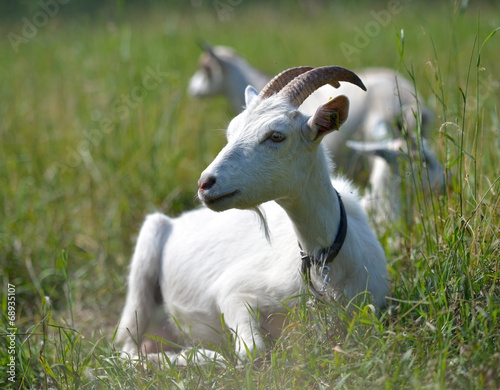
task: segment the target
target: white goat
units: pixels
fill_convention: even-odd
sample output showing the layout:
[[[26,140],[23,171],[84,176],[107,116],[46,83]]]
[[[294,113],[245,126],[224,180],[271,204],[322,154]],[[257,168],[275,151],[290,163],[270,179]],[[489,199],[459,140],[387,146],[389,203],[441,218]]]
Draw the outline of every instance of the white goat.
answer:
[[[374,222],[377,225],[383,224],[389,220],[396,220],[401,214],[401,186],[405,175],[410,174],[405,184],[411,186],[415,184],[426,194],[433,192],[438,195],[443,194],[450,179],[425,140],[421,140],[418,145],[400,138],[392,138],[387,140],[375,142],[360,142],[348,140],[346,145],[357,151],[373,156],[373,170],[369,179],[370,183],[361,201],[363,208]],[[416,162],[424,164],[421,168],[413,172],[411,164]],[[381,122],[378,126],[387,126]]]
[[[236,55],[233,49],[223,46],[219,46],[211,47],[207,44],[203,45],[204,51],[199,60],[199,70],[191,77],[188,88],[189,94],[196,97],[204,97],[218,95],[226,95],[233,106],[234,111],[238,113],[242,111],[245,103],[244,97],[244,93],[246,86],[251,85],[259,90],[263,88],[271,78],[257,69],[250,66],[246,60]]]
[[[366,68],[356,72],[368,89],[368,93],[363,93],[347,83],[336,90],[329,86],[324,86],[313,93],[299,109],[304,112],[312,115],[320,102],[324,102],[327,98],[344,93],[344,87],[349,94],[353,91],[355,98],[351,103],[349,119],[342,127],[341,131],[328,135],[325,139],[328,147],[334,154],[338,161],[338,151],[344,149],[345,139],[355,139],[365,141],[377,141],[388,138],[393,135],[399,136],[401,127],[404,121],[409,132],[413,132],[417,125],[417,119],[422,121],[422,129],[424,136],[431,119],[431,113],[426,108],[419,105],[414,87],[410,82],[393,70],[384,68]],[[241,112],[244,108],[244,98],[246,86],[251,85],[259,91],[270,80],[269,76],[252,66],[244,59],[236,54],[233,49],[225,46],[215,46],[203,45],[204,50],[199,61],[199,68],[191,78],[188,87],[188,91],[192,96],[201,97],[213,96],[218,94],[225,95],[229,100],[237,113]],[[389,134],[378,131],[373,126],[381,120],[390,123]]]
[[[200,177],[198,195],[207,208],[196,209],[173,219],[159,213],[148,216],[140,232],[131,265],[127,297],[117,336],[126,353],[135,354],[150,320],[158,288],[161,292],[168,319],[165,323],[166,339],[178,345],[222,345],[225,339],[223,328],[233,332],[236,350],[242,360],[258,355],[265,348],[262,328],[274,338],[279,337],[284,321],[284,301],[289,305],[309,287],[313,291],[347,304],[368,295],[374,305],[383,307],[388,293],[388,277],[384,252],[371,229],[359,203],[355,189],[344,179],[331,180],[329,160],[320,142],[325,135],[337,129],[347,118],[349,102],[345,96],[339,96],[319,106],[312,117],[297,110],[304,99],[321,85],[346,81],[365,88],[355,73],[339,67],[325,67],[307,71],[311,68],[294,68],[277,75],[259,95],[251,86],[246,91],[246,110],[232,120],[227,130],[228,143]],[[271,233],[271,240],[266,238],[254,213],[247,210],[256,210]],[[303,250],[301,259],[297,241]]]
[[[349,118],[339,131],[326,135],[323,142],[334,156],[343,173],[361,185],[365,186],[367,172],[369,184],[374,187],[378,197],[381,193],[391,193],[390,189],[395,187],[400,180],[392,174],[398,166],[389,166],[387,161],[373,157],[373,153],[366,153],[363,147],[355,148],[357,152],[345,147],[347,140],[370,143],[400,138],[415,139],[426,135],[432,116],[429,110],[419,105],[414,86],[407,80],[393,70],[381,68],[367,68],[357,72],[369,91],[366,93],[349,84],[344,84],[337,90],[328,85],[319,88],[299,107],[300,111],[312,115],[318,106],[331,97],[344,94],[350,97],[351,103]],[[222,94],[228,97],[236,112],[240,112],[244,107],[243,100],[245,88],[250,84],[260,90],[267,80],[267,76],[251,66],[231,49],[223,46],[207,47],[201,57],[199,68],[190,80],[188,91],[192,96],[211,96],[217,94]],[[376,206],[376,219],[398,215],[398,211],[386,213]],[[425,154],[436,162],[436,175],[443,169],[428,146]],[[395,152],[390,147],[390,143],[379,143],[379,147],[388,146],[387,154]],[[419,121],[422,132],[417,138],[416,131]],[[375,191],[368,189],[365,198]],[[388,206],[391,199],[385,199]],[[368,208],[371,213],[374,209]]]

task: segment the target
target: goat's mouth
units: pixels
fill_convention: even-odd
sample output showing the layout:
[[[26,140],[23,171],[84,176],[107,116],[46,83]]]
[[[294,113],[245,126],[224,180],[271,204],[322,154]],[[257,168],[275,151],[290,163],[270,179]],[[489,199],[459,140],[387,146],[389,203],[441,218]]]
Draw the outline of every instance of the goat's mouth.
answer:
[[[235,191],[230,192],[220,195],[215,196],[211,196],[206,194],[200,194],[201,196],[200,197],[204,204],[211,209],[216,210],[221,210],[225,209],[223,206],[224,203],[233,198],[237,196],[240,192],[239,190],[235,190]]]

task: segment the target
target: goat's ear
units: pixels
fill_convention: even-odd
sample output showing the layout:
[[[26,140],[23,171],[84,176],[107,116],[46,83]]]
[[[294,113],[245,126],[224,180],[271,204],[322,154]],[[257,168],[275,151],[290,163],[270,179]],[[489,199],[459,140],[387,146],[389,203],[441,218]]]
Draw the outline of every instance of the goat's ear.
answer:
[[[253,86],[249,85],[248,85],[245,90],[245,103],[247,107],[248,107],[253,100],[258,96],[258,92],[257,91]]]
[[[348,116],[349,104],[349,99],[345,96],[341,95],[329,101],[318,108],[313,116],[308,120],[307,124],[310,132],[310,136],[313,141],[318,141],[322,139],[324,135],[339,129],[341,125],[345,122]]]

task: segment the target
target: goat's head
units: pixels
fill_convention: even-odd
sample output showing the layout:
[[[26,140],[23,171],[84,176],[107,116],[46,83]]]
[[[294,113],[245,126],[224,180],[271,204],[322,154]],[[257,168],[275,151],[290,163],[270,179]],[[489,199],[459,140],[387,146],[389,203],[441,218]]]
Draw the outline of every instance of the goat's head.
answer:
[[[224,69],[228,60],[237,57],[231,48],[223,46],[218,46],[212,47],[206,44],[203,44],[203,52],[200,57],[198,69],[190,79],[188,87],[188,92],[191,96],[200,97],[204,97],[211,96],[223,93],[225,80]]]
[[[246,87],[246,109],[232,120],[227,129],[227,144],[212,163],[202,174],[198,183],[199,187],[198,194],[203,203],[215,211],[221,211],[231,208],[249,209],[269,200],[285,199],[306,185],[307,179],[317,163],[318,155],[317,150],[323,136],[339,127],[347,118],[349,102],[346,96],[339,96],[320,106],[312,117],[307,116],[297,110],[304,100],[319,87],[328,83],[338,87],[340,81],[350,82],[365,90],[363,83],[353,72],[341,67],[332,66],[313,69],[309,67],[292,68],[275,77],[259,94],[251,87]]]

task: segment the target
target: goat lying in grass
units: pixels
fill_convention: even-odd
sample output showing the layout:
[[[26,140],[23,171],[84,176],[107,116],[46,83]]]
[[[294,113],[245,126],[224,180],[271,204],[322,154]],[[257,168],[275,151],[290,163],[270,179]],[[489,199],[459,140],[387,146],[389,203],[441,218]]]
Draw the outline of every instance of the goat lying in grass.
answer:
[[[349,96],[352,102],[349,117],[342,126],[341,131],[328,134],[324,137],[324,143],[346,175],[361,185],[369,184],[371,188],[367,189],[365,199],[377,199],[383,194],[390,194],[400,181],[394,174],[398,165],[390,165],[385,159],[377,158],[366,148],[359,147],[359,142],[378,142],[379,148],[387,145],[388,149],[380,153],[393,154],[394,150],[390,148],[391,142],[385,143],[380,141],[393,140],[402,138],[415,140],[426,135],[432,117],[429,110],[419,104],[414,86],[407,80],[393,70],[381,68],[368,68],[356,72],[368,89],[367,93],[349,84],[344,84],[336,91],[330,84],[321,87],[305,100],[299,109],[306,114],[313,115],[317,107],[331,97],[343,94]],[[270,77],[253,67],[230,48],[219,46],[211,47],[205,44],[199,68],[191,78],[188,90],[192,96],[203,97],[221,94],[228,98],[236,112],[240,112],[244,106],[244,90],[250,84],[260,91]],[[387,213],[376,206],[370,207],[372,202],[368,200],[363,204],[368,206],[366,210],[376,221],[390,220],[398,217],[400,209],[396,208]],[[436,162],[435,171],[428,172],[428,176],[434,176],[443,170],[431,149],[427,145],[425,155]],[[358,144],[354,151],[345,147],[348,140],[355,140]],[[393,195],[383,199],[386,205],[395,200]],[[417,126],[421,127],[421,134],[417,137]],[[366,184],[366,172],[370,173]],[[401,203],[399,199],[396,204]]]
[[[401,188],[407,172],[411,173],[414,177],[409,177],[404,185],[411,186],[416,182],[426,195],[432,192],[439,194],[444,194],[451,177],[446,173],[427,143],[423,140],[417,144],[410,141],[410,143],[401,138],[394,138],[376,142],[367,142],[347,141],[347,146],[373,157],[373,169],[370,178],[370,186],[366,190],[361,202],[364,209],[375,224],[383,224],[389,220],[396,220],[402,211],[402,201],[410,201],[408,195],[402,200],[401,193]],[[421,170],[412,169],[411,164],[416,163],[425,164]],[[407,203],[406,210],[411,211],[412,207]]]
[[[168,341],[182,346],[224,344],[224,328],[233,333],[236,351],[242,361],[260,354],[265,348],[261,329],[265,329],[275,338],[279,337],[283,325],[284,301],[289,305],[309,288],[318,295],[347,304],[366,298],[378,307],[384,306],[389,286],[384,252],[369,225],[354,188],[344,179],[330,179],[331,165],[320,142],[325,135],[337,129],[347,119],[349,102],[346,96],[339,96],[319,106],[312,118],[297,110],[305,98],[320,86],[329,83],[339,87],[339,81],[346,81],[364,89],[363,84],[355,74],[343,68],[333,66],[315,69],[293,68],[278,75],[259,94],[250,86],[246,92],[246,109],[231,121],[227,130],[228,143],[200,177],[198,195],[206,207],[187,212],[174,219],[159,213],[148,216],[141,229],[131,264],[127,297],[117,336],[127,354],[136,354],[155,305],[155,297],[160,291],[168,318],[165,324]],[[267,240],[255,213],[247,210],[254,210],[264,219],[271,236]]]

